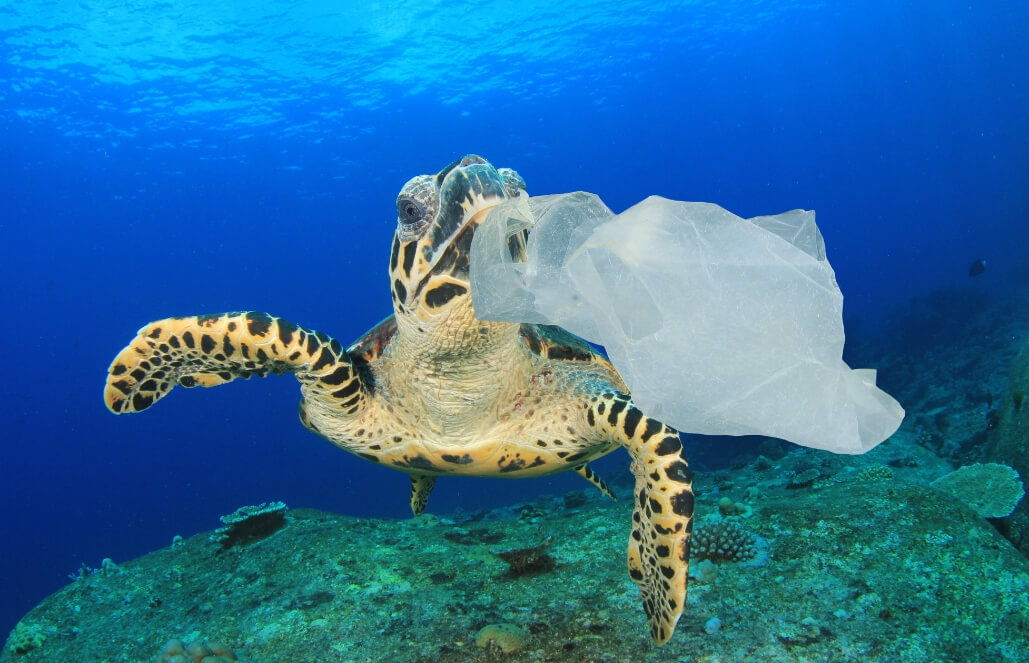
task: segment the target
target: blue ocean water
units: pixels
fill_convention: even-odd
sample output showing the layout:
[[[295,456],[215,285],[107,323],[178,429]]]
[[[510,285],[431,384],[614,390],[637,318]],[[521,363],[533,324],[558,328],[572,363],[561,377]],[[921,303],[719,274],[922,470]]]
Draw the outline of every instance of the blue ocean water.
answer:
[[[472,151],[520,172],[533,195],[587,189],[618,211],[650,194],[718,203],[743,216],[815,208],[851,317],[875,326],[914,295],[956,287],[996,292],[1027,279],[1029,180],[1027,49],[1028,7],[1020,3],[906,2],[582,2],[571,8],[548,2],[48,2],[13,0],[0,5],[0,272],[7,358],[3,379],[0,538],[7,554],[0,570],[0,633],[85,563],[128,559],[169,544],[173,535],[208,530],[238,506],[273,500],[356,515],[407,517],[408,478],[350,456],[305,431],[296,421],[297,384],[285,378],[239,383],[216,390],[178,391],[144,416],[113,417],[102,405],[101,390],[108,362],[145,322],[170,315],[263,309],[349,342],[391,312],[386,273],[396,194],[405,181]],[[489,506],[581,487],[580,479],[565,476],[516,482],[474,479],[440,481],[428,508],[438,513]],[[978,257],[988,260],[987,273],[970,281],[967,266]]]

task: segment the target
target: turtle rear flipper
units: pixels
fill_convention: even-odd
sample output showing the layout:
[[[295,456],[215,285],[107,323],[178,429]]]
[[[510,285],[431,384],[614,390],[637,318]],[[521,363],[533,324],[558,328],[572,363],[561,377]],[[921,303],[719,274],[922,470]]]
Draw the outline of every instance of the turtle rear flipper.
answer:
[[[434,486],[436,478],[435,476],[422,474],[411,474],[411,487],[410,504],[413,515],[417,516],[422,514],[427,504],[428,498]]]
[[[613,491],[603,479],[587,464],[583,464],[573,468],[574,472],[592,484],[604,495],[612,499],[618,499]]]
[[[141,329],[134,340],[115,358],[109,369],[104,398],[109,409],[118,414],[145,410],[165,395],[177,384],[187,387],[220,385],[236,379],[292,372],[303,385],[306,393],[320,393],[344,410],[355,411],[365,394],[350,357],[339,343],[322,333],[302,328],[279,318],[258,311],[166,319],[150,323]]]
[[[663,644],[671,637],[685,605],[690,541],[694,502],[691,473],[682,453],[682,445],[676,430],[644,415],[625,394],[614,394],[593,403],[590,420],[627,448],[632,460],[632,471],[635,477],[635,503],[628,549],[629,574],[638,585],[654,643]]]

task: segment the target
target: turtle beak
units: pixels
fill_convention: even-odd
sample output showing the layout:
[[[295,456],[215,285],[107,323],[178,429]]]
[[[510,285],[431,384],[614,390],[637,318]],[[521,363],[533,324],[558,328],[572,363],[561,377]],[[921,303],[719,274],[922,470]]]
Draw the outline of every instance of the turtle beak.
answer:
[[[444,253],[457,238],[467,230],[474,230],[486,212],[507,197],[503,181],[496,170],[486,160],[474,155],[469,155],[455,162],[441,171],[436,177],[439,189],[439,209],[437,219],[421,242],[425,245],[424,254],[428,261],[427,271],[432,269]]]

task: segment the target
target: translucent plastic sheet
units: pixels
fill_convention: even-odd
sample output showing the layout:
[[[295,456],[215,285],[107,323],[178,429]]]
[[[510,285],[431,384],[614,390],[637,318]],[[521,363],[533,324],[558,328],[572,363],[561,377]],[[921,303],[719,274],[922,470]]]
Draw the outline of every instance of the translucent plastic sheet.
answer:
[[[840,453],[863,453],[893,434],[905,414],[897,401],[875,386],[875,371],[850,369],[843,361],[842,297],[812,213],[800,210],[745,220],[714,204],[678,202],[652,196],[616,216],[593,193],[576,193],[511,200],[493,209],[477,230],[471,255],[471,288],[476,315],[482,319],[555,324],[603,346],[632,393],[633,400],[645,413],[686,432],[735,435],[762,434]],[[522,229],[530,228],[526,262],[513,262],[506,238]]]

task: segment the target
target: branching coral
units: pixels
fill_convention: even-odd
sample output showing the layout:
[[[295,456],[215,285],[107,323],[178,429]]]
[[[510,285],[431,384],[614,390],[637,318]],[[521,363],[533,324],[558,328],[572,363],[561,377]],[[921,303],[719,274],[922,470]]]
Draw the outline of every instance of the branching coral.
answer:
[[[691,546],[693,556],[698,559],[708,559],[714,561],[727,561],[740,562],[749,560],[758,555],[758,541],[756,537],[745,530],[734,521],[720,521],[714,523],[697,526],[694,531]]]

